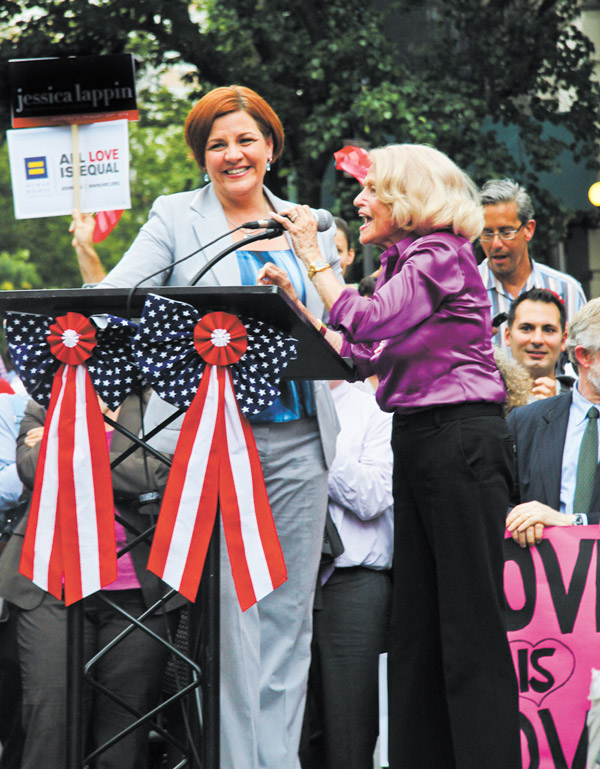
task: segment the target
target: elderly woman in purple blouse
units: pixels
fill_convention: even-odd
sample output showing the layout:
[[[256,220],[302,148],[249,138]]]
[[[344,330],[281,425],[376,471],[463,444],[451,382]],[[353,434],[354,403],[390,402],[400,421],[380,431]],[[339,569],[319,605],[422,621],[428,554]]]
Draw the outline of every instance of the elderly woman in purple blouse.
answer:
[[[503,583],[504,522],[513,486],[514,446],[502,414],[505,390],[492,353],[489,303],[479,275],[471,243],[483,228],[483,216],[474,184],[448,157],[431,147],[405,144],[389,146],[370,152],[371,165],[363,189],[354,202],[362,219],[360,242],[382,247],[381,270],[373,298],[361,297],[355,289],[342,286],[318,251],[315,220],[306,206],[295,206],[275,217],[289,232],[295,248],[329,311],[331,329],[326,329],[302,307],[313,323],[342,354],[351,356],[361,377],[377,374],[379,381],[376,397],[381,408],[394,413],[393,431],[395,519],[394,594],[389,650],[390,767],[408,769],[520,769],[518,698],[515,674],[505,633]],[[300,306],[286,275],[271,263],[258,274],[259,282],[281,285]]]

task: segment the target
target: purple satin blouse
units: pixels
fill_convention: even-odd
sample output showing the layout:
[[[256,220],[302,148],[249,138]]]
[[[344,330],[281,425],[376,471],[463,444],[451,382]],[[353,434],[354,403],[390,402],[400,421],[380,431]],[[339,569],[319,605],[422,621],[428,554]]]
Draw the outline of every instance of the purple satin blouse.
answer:
[[[408,236],[383,253],[381,259],[382,269],[372,298],[361,297],[356,289],[346,288],[331,309],[328,322],[346,337],[340,354],[353,358],[360,378],[375,374],[379,377],[377,401],[384,411],[412,411],[416,409],[469,402],[505,402],[506,392],[492,353],[490,304],[480,276],[471,244],[466,238],[441,230],[422,237]]]

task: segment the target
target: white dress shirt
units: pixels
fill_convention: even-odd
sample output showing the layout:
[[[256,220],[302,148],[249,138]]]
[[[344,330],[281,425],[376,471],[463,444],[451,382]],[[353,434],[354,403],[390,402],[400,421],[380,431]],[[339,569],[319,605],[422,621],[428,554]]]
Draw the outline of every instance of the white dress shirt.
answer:
[[[388,569],[392,566],[393,544],[393,515],[391,431],[392,415],[380,410],[373,395],[351,383],[343,382],[331,391],[341,427],[337,440],[335,460],[329,470],[329,511],[346,550],[335,561],[336,568],[343,567],[363,566],[378,570]]]

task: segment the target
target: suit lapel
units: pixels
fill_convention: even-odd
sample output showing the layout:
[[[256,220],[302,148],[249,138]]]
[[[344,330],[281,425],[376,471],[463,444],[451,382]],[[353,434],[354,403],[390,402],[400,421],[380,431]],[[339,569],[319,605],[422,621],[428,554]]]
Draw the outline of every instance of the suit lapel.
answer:
[[[198,216],[194,217],[193,226],[199,245],[206,245],[227,232],[230,228],[220,203],[210,184],[198,192],[191,203],[191,207]],[[207,275],[201,281],[201,285],[240,285],[241,279],[236,254],[232,252],[215,265]],[[190,275],[190,280],[201,267],[233,242],[230,236],[226,236],[213,245],[207,247],[194,259],[193,270]]]
[[[546,499],[549,506],[559,510],[560,504],[560,492],[562,468],[562,457],[565,441],[571,402],[571,394],[553,400],[552,408],[543,416],[543,421],[536,437],[537,465],[539,470],[543,496],[539,495],[534,497]]]

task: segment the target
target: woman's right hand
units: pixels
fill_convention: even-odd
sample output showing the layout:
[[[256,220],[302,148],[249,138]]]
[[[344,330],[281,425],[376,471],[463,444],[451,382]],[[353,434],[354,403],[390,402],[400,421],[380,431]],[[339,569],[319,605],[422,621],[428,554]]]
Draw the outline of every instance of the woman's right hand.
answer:
[[[286,271],[278,267],[273,262],[268,262],[257,272],[257,285],[274,285],[280,287],[290,298],[296,305],[302,305],[290,279]]]

